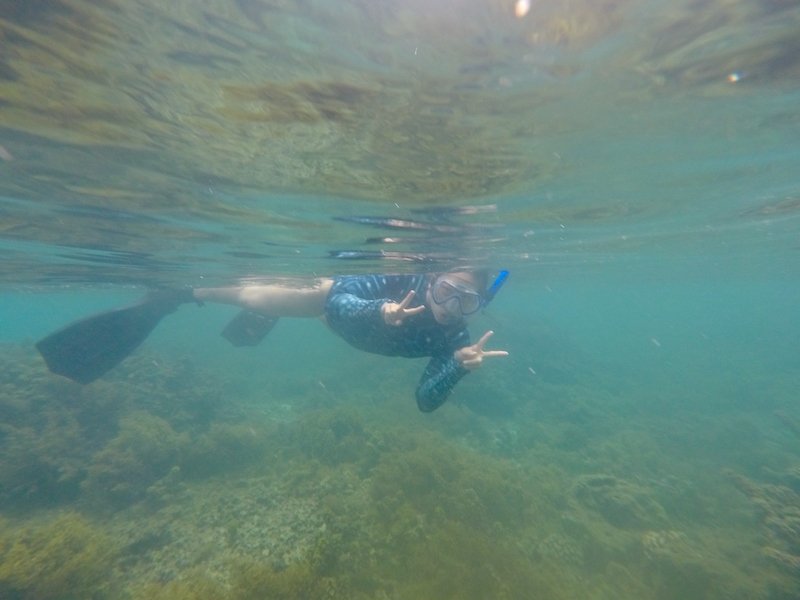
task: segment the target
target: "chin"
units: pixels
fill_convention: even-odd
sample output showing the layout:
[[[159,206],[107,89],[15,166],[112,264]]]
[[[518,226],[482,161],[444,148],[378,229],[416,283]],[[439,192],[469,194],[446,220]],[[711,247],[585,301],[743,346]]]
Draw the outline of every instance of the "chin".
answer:
[[[436,319],[440,324],[445,325],[452,325],[459,324],[464,322],[463,316],[459,315],[452,315],[446,312],[446,314],[437,315]]]

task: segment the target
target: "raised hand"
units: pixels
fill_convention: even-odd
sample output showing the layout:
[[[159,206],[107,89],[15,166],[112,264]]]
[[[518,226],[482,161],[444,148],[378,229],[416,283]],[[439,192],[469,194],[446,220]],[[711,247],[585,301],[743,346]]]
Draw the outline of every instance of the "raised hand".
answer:
[[[460,361],[465,368],[472,370],[476,369],[481,366],[484,357],[507,356],[509,352],[500,350],[484,350],[485,345],[494,332],[490,330],[485,333],[475,344],[457,350],[454,355],[456,359]]]
[[[415,291],[412,289],[400,303],[391,302],[387,302],[382,305],[381,310],[384,321],[389,325],[396,326],[401,325],[406,318],[420,313],[426,309],[425,305],[412,308],[407,308],[415,296]]]

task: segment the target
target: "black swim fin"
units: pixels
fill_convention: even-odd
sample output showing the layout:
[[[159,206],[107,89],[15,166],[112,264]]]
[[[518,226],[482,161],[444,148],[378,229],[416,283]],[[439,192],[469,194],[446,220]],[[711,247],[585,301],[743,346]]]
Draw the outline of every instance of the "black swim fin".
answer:
[[[93,315],[70,324],[40,340],[36,346],[51,371],[82,384],[91,383],[117,365],[135,350],[148,336],[163,317],[175,311],[180,304],[195,301],[190,289],[175,290],[159,290],[149,293],[135,304]]]
[[[245,346],[255,346],[259,344],[264,337],[274,326],[278,320],[278,318],[247,310],[242,310],[227,324],[221,334],[224,337],[233,345],[238,347]]]

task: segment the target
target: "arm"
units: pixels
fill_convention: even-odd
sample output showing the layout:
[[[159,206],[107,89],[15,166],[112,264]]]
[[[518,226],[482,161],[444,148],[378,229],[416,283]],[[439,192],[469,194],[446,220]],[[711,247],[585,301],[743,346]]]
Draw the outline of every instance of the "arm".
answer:
[[[421,411],[430,412],[442,405],[457,382],[467,373],[480,367],[485,357],[496,357],[509,355],[507,351],[484,350],[484,346],[494,332],[488,331],[474,344],[465,346],[460,348],[449,355],[433,357],[424,371],[416,392],[417,404]]]
[[[458,381],[469,372],[453,354],[444,356],[434,356],[429,362],[421,378],[416,391],[416,398],[419,409],[423,412],[431,412],[443,404]]]
[[[350,293],[335,293],[328,298],[325,309],[326,315],[329,320],[342,322],[346,320],[368,323],[374,326],[377,326],[383,323],[382,310],[382,306],[389,300],[385,299],[364,299]]]
[[[401,302],[397,303],[387,298],[365,299],[351,293],[335,293],[331,294],[326,304],[326,311],[329,318],[363,320],[370,323],[376,324],[376,319],[380,316],[380,322],[388,325],[397,326],[402,325],[404,320],[425,310],[424,304],[413,308],[407,308],[415,296],[415,290],[410,290]]]

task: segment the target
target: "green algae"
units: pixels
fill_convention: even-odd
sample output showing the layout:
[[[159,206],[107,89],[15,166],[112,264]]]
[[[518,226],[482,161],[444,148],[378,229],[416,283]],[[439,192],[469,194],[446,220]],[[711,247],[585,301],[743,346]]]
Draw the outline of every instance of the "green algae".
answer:
[[[235,569],[232,580],[231,591],[229,596],[231,600],[246,600],[250,598],[273,598],[277,600],[302,600],[308,598],[317,598],[321,599],[341,597],[337,595],[335,582],[329,578],[321,577],[308,565],[302,563],[289,566],[283,569],[278,569],[262,564],[241,564]]]
[[[101,564],[102,572],[77,562],[64,565],[73,575],[52,568],[47,577],[80,579],[84,598],[102,598],[111,589],[124,591],[113,597],[240,600],[246,598],[515,598],[524,597],[659,600],[677,598],[782,599],[795,597],[790,562],[797,545],[791,534],[794,470],[774,471],[784,491],[738,482],[740,489],[770,500],[763,524],[773,537],[764,545],[756,528],[738,515],[748,501],[730,504],[731,488],[714,491],[715,481],[698,491],[677,477],[660,481],[668,459],[659,455],[657,442],[643,433],[615,429],[611,418],[595,408],[628,410],[632,399],[576,384],[565,387],[550,383],[535,394],[537,427],[513,434],[515,422],[475,416],[455,408],[426,419],[393,406],[357,408],[354,404],[316,410],[304,409],[274,422],[262,408],[251,412],[248,399],[226,395],[220,383],[179,362],[141,356],[107,382],[81,389],[46,375],[23,353],[5,354],[9,375],[0,404],[6,416],[5,451],[25,427],[39,427],[43,440],[30,437],[29,455],[53,456],[73,442],[71,490],[52,500],[67,510],[91,507],[102,520],[92,523],[71,511],[60,521],[25,510],[19,496],[7,496],[8,518],[1,526],[2,585],[21,598],[47,597],[32,582],[71,540],[86,548],[85,560]],[[560,441],[583,433],[587,421],[595,422],[594,433],[575,444]],[[528,418],[529,405],[517,401],[517,419]],[[14,482],[34,475],[0,470]],[[26,488],[35,495],[35,479],[29,479]],[[584,455],[589,448],[597,454],[588,462]],[[57,521],[62,534],[51,532]]]
[[[203,572],[199,570],[195,572],[188,571],[183,579],[162,583],[148,583],[132,591],[132,600],[228,600],[228,590],[218,582],[210,578]]]
[[[611,524],[621,528],[639,528],[668,523],[668,518],[666,512],[647,490],[635,484],[621,480],[614,476],[598,474],[582,477],[577,481],[573,492],[577,500],[585,507],[598,512]]]
[[[117,549],[114,543],[102,529],[76,513],[69,512],[53,519],[16,529],[0,527],[0,591],[4,597],[15,597],[34,600],[79,600],[105,597],[104,592],[108,584],[108,573],[113,565]]]
[[[53,505],[74,500],[84,474],[86,462],[95,448],[96,440],[103,439],[104,433],[90,434],[91,419],[87,416],[92,407],[80,404],[81,394],[78,387],[53,380],[42,371],[41,365],[22,349],[14,348],[4,352],[4,380],[0,388],[0,451],[4,459],[0,462],[0,505],[8,510],[21,503],[27,506]]]
[[[312,411],[302,416],[294,426],[286,430],[285,443],[287,447],[300,451],[311,460],[318,461],[329,467],[347,463],[356,463],[365,467],[375,463],[382,440],[368,429],[362,417],[354,409],[340,409]]]
[[[97,502],[118,508],[141,499],[152,484],[166,475],[177,462],[180,454],[189,441],[188,435],[175,432],[167,421],[145,412],[136,412],[124,416],[120,421],[118,434],[101,450],[94,455],[87,469],[87,476],[81,484],[83,492]]]
[[[271,445],[271,438],[275,430],[257,422],[232,424],[216,422],[210,425],[207,430],[196,433],[188,443],[182,445],[179,465],[182,473],[188,478],[202,478],[225,473],[234,465],[241,467],[250,465],[262,459]]]
[[[6,381],[0,388],[0,450],[5,458],[0,463],[0,506],[11,508],[21,503],[28,505],[56,505],[77,500],[98,507],[117,509],[142,499],[152,485],[178,467],[188,477],[204,477],[223,471],[231,464],[250,464],[262,456],[271,435],[259,422],[230,423],[229,419],[242,417],[227,415],[221,388],[183,363],[168,364],[148,377],[147,383],[134,391],[122,382],[140,372],[146,366],[153,367],[152,360],[142,356],[135,357],[110,380],[83,387],[45,373],[38,362],[25,351],[14,349],[6,353]],[[196,381],[192,393],[184,394],[176,391],[188,378]]]
[[[133,600],[249,600],[259,598],[274,600],[300,600],[336,598],[342,598],[347,596],[338,595],[335,582],[330,579],[316,575],[308,564],[297,564],[277,569],[267,564],[244,560],[232,567],[231,581],[227,586],[211,579],[199,569],[195,572],[188,572],[182,579],[162,584],[150,583],[133,592]]]
[[[513,526],[521,524],[532,515],[526,513],[534,508],[533,499],[524,490],[521,480],[522,474],[500,461],[485,459],[471,452],[441,444],[441,440],[435,437],[415,436],[417,444],[413,449],[386,454],[371,475],[371,493],[380,517],[379,522],[392,523],[392,516],[402,512],[405,506],[415,513],[424,514],[429,521],[439,516],[462,521],[479,530],[489,531],[497,523]]]
[[[409,548],[407,564],[403,565],[409,573],[415,573],[417,577],[400,580],[396,597],[403,598],[446,599],[480,599],[489,597],[506,600],[525,597],[532,597],[544,600],[557,600],[575,597],[576,590],[567,583],[553,564],[532,561],[519,551],[514,542],[505,536],[493,537],[479,534],[470,528],[468,523],[452,522],[434,530],[423,540]]]
[[[765,544],[763,548],[764,555],[791,573],[800,575],[800,493],[790,487],[778,484],[758,483],[736,473],[730,472],[729,476],[738,489],[749,498],[759,510],[765,532]]]

